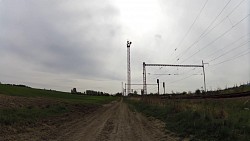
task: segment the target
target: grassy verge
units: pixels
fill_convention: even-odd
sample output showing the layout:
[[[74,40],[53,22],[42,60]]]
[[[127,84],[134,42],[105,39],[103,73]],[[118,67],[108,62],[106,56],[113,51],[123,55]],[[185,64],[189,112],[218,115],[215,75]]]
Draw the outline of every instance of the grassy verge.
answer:
[[[69,94],[71,93],[57,91],[51,90],[38,89],[25,87],[12,86],[10,85],[0,84],[0,94],[3,94],[13,96],[32,97],[41,97],[53,99],[57,100],[61,100],[67,102],[85,104],[103,104],[107,103],[116,99],[116,97],[110,96],[93,96],[81,95]]]
[[[54,116],[59,115],[64,113],[69,112],[69,108],[68,110],[65,106],[59,105],[57,106],[47,107],[42,109],[38,108],[28,108],[10,109],[0,109],[0,125],[11,125],[17,123],[25,124],[30,123],[32,123],[42,118]]]
[[[98,107],[101,105],[105,104],[117,99],[117,97],[109,96],[96,96],[78,95],[74,95],[69,93],[49,90],[38,89],[1,84],[0,85],[0,94],[11,96],[16,96],[10,98],[14,100],[9,100],[10,104],[25,105],[23,106],[19,106],[9,107],[8,104],[0,108],[0,125],[11,125],[16,123],[21,124],[27,124],[36,122],[36,121],[44,118],[62,115],[66,113],[79,112],[85,113],[85,112]],[[33,104],[26,104],[27,101]],[[18,99],[18,102],[17,102],[13,99]],[[39,103],[36,102],[38,98]],[[1,98],[0,101],[1,103]]]
[[[181,136],[186,136],[193,135],[193,140],[233,140],[231,141],[239,140],[246,141],[250,139],[250,102],[249,98],[242,98],[240,99],[235,99],[213,100],[170,100],[164,101],[161,105],[155,104],[154,105],[150,104],[140,101],[127,100],[131,107],[138,111],[143,113],[148,116],[152,116],[157,118],[165,122],[167,129],[177,133]]]

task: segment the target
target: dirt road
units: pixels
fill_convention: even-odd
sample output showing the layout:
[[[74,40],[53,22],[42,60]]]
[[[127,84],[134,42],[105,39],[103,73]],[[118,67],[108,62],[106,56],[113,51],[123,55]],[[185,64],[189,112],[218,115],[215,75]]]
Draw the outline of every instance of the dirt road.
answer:
[[[121,100],[122,101],[111,103],[107,105],[95,112],[87,116],[82,119],[78,119],[70,123],[63,125],[59,135],[56,136],[59,137],[54,140],[56,141],[61,140],[70,141],[74,140],[75,141],[151,141],[158,140],[156,141],[163,140],[177,140],[177,138],[165,135],[164,130],[164,125],[160,121],[154,120],[150,120],[147,118],[136,112],[131,111],[125,103]]]

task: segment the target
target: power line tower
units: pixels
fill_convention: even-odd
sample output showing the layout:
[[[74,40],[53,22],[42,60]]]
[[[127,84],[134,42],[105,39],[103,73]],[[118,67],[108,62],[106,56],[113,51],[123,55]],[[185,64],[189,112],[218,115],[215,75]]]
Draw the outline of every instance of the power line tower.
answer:
[[[143,62],[143,95],[146,94],[147,94],[147,89],[146,74],[146,67],[149,66],[157,66],[164,67],[162,66],[177,67],[199,67],[203,68],[204,82],[204,90],[206,93],[206,88],[205,77],[205,73],[204,64],[206,64],[208,63],[204,63],[202,60],[202,65],[184,65],[168,64],[145,64],[147,63]],[[158,85],[159,84],[159,80],[157,80]],[[165,88],[165,83],[164,85],[164,90]]]
[[[130,45],[133,43],[131,41],[127,41],[127,91],[126,91],[128,96],[129,93],[131,93],[131,84],[130,86],[131,82],[131,76],[130,61]]]

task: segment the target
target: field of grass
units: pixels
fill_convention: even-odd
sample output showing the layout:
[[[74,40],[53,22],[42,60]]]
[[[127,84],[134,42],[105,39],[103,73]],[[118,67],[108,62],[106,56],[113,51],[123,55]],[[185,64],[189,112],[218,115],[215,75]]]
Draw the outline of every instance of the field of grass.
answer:
[[[70,102],[84,104],[104,104],[116,99],[115,97],[111,96],[95,96],[81,95],[69,94],[71,93],[57,91],[51,90],[38,89],[25,87],[13,86],[12,85],[0,84],[0,94],[3,94],[13,96],[32,97],[41,97],[53,99],[57,100],[61,100],[66,102]]]
[[[250,91],[250,85],[244,85],[237,87],[229,88],[219,91],[219,94],[226,94],[235,93],[246,92]]]
[[[9,109],[0,109],[0,125],[11,125],[17,123],[25,124],[34,122],[39,119],[59,115],[64,113],[69,112],[69,109],[62,105],[57,105],[59,106],[55,106],[47,108],[39,109],[41,108],[27,108]]]
[[[230,140],[234,141],[237,140],[246,141],[250,139],[250,97],[246,97],[244,98],[222,99],[205,99],[181,100],[171,99],[165,100],[155,99],[154,102],[147,100],[147,102],[139,100],[127,100],[131,107],[136,110],[143,113],[148,116],[152,116],[158,118],[166,123],[166,128],[171,131],[175,132],[182,136],[191,136],[192,140]]]
[[[21,124],[33,123],[40,119],[56,116],[71,112],[76,110],[85,112],[89,108],[95,108],[99,107],[99,106],[117,99],[117,97],[111,96],[97,96],[77,95],[64,92],[54,91],[50,90],[36,89],[27,87],[23,87],[10,85],[0,84],[0,94],[8,96],[11,96],[11,99],[18,99],[18,102],[12,101],[10,100],[11,103],[15,105],[15,104],[26,105],[19,107],[18,106],[12,107],[8,107],[8,104],[3,106],[0,109],[0,125],[11,125],[16,123]],[[37,98],[41,103],[35,103]],[[30,106],[27,102],[32,103]],[[0,101],[4,101],[4,99],[0,99]]]

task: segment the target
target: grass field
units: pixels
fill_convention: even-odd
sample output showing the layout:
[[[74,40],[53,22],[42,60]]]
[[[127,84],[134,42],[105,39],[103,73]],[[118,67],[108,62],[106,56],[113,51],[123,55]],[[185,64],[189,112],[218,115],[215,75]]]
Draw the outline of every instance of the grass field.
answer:
[[[60,100],[68,102],[72,102],[84,104],[103,104],[111,101],[115,99],[115,97],[109,96],[95,96],[79,95],[69,94],[71,93],[57,91],[51,90],[38,89],[25,87],[14,86],[10,85],[0,84],[0,94],[3,94],[13,96],[32,97],[43,97],[47,98]]]
[[[230,88],[223,90],[221,90],[221,93],[223,94],[227,94],[230,93],[228,94],[233,93],[245,92],[250,91],[250,85],[241,85],[241,86],[234,88]]]
[[[155,99],[151,101],[147,100],[147,102],[140,100],[127,100],[131,107],[136,110],[143,113],[148,116],[152,116],[158,118],[166,123],[166,128],[171,131],[175,132],[183,136],[188,136],[192,135],[190,139],[197,140],[230,140],[234,141],[236,140],[249,141],[250,137],[250,97],[245,97],[243,98],[221,99],[205,99],[181,100],[171,99],[165,100]]]
[[[31,123],[43,118],[51,117],[60,115],[71,112],[76,110],[86,112],[83,110],[87,110],[91,108],[96,108],[103,104],[108,103],[118,98],[117,97],[111,96],[98,96],[76,95],[64,92],[55,91],[49,90],[37,89],[10,85],[0,84],[0,94],[2,95],[0,99],[1,104],[0,105],[0,125],[11,125],[16,123],[20,124],[24,124]]]
[[[38,108],[27,108],[9,109],[0,109],[0,124],[3,125],[10,125],[15,123],[19,123],[23,124],[30,123],[34,122],[39,119],[44,118],[51,116],[55,116],[64,113],[69,112],[69,109],[62,105],[58,105],[60,106],[55,106],[47,108],[42,109]]]

